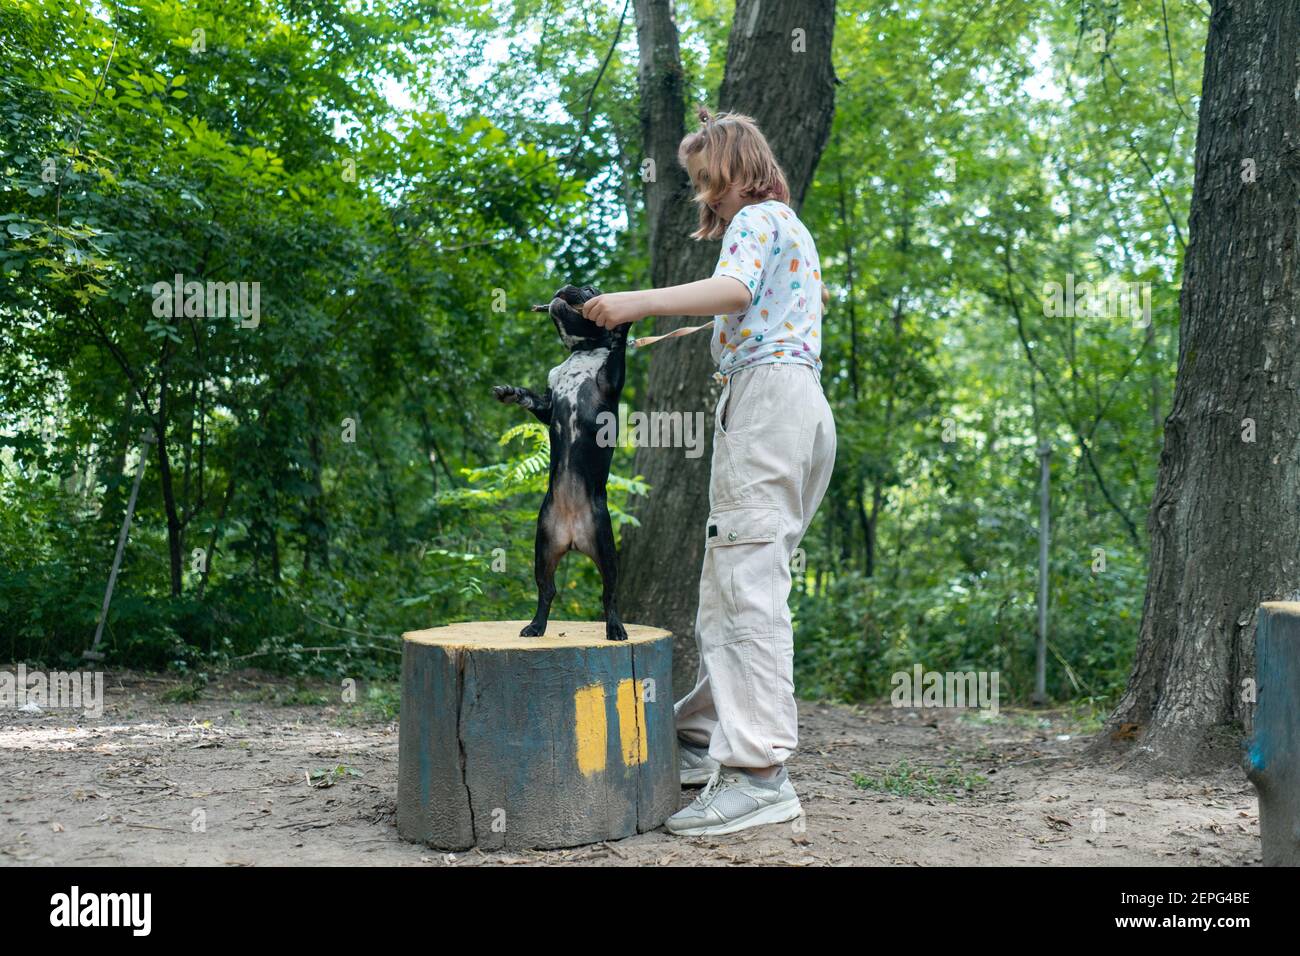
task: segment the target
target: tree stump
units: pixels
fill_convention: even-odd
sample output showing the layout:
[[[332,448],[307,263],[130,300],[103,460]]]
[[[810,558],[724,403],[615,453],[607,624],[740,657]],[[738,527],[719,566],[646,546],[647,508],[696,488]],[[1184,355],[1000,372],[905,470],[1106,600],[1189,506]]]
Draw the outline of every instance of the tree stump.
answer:
[[[1253,733],[1245,759],[1245,770],[1258,794],[1263,865],[1271,866],[1300,866],[1300,602],[1267,602],[1260,605],[1256,638],[1257,703]]]
[[[678,808],[680,792],[671,683],[672,633],[650,627],[629,625],[627,642],[606,641],[603,622],[552,621],[544,637],[520,637],[525,621],[470,622],[404,634],[399,739],[398,832],[404,838],[446,850],[567,847],[625,837],[656,828]]]

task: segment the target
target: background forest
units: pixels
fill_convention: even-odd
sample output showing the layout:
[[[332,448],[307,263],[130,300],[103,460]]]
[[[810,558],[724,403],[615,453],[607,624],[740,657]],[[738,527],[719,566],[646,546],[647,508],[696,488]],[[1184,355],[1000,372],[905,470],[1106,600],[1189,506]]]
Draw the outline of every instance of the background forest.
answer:
[[[393,674],[402,631],[465,619],[529,617],[533,605],[532,526],[546,470],[546,432],[491,399],[492,384],[540,385],[564,354],[555,334],[526,310],[569,279],[609,291],[650,285],[633,15],[620,0],[437,2],[0,0],[0,515],[0,657],[60,664],[76,661],[92,641],[133,479],[145,455],[143,480],[101,647],[114,665],[193,670],[242,665],[344,674]],[[801,214],[817,243],[833,299],[826,317],[823,378],[840,430],[836,479],[804,546],[807,564],[796,582],[797,688],[803,698],[877,699],[897,669],[999,669],[1003,695],[1025,701],[1033,688],[1040,444],[1051,448],[1049,693],[1057,700],[1113,701],[1129,672],[1146,583],[1147,520],[1177,357],[1178,303],[1208,7],[1188,0],[839,0],[834,32],[835,117]],[[733,7],[724,0],[680,0],[676,6],[688,102],[716,103]],[[157,315],[153,286],[185,280],[259,283],[257,321]],[[1150,321],[1107,309],[1055,309],[1045,288],[1086,283],[1149,289]],[[591,563],[573,555],[562,566],[556,617],[595,617],[599,587]],[[637,478],[630,448],[615,457],[614,502],[625,525],[655,488]],[[631,356],[624,401],[636,410],[649,363],[706,343],[689,337]]]

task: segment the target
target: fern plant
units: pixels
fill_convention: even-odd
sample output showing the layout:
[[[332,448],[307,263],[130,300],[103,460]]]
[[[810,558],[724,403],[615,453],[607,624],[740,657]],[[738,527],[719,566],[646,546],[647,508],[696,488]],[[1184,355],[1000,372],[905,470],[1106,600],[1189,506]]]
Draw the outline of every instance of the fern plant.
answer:
[[[476,468],[465,468],[460,471],[468,483],[466,487],[443,490],[435,499],[440,506],[459,506],[471,511],[487,508],[496,508],[518,495],[531,495],[527,506],[535,510],[547,488],[550,450],[548,429],[539,422],[526,422],[510,427],[498,441],[503,448],[518,439],[523,443],[523,450],[501,462]],[[607,502],[616,534],[624,524],[638,525],[637,520],[625,508],[632,495],[646,495],[649,486],[638,477],[628,478],[611,472],[607,484]]]
[[[509,428],[499,439],[499,445],[512,450],[502,462],[461,470],[467,485],[441,491],[434,497],[441,524],[461,530],[463,536],[454,542],[439,540],[427,544],[422,553],[430,587],[408,600],[451,615],[526,614],[533,600],[533,546],[538,508],[547,489],[550,453],[548,428],[537,422],[525,422]],[[624,524],[637,524],[636,519],[625,510],[630,497],[648,493],[648,485],[640,479],[611,474],[607,484],[607,501],[616,536]],[[567,584],[562,585],[557,610],[569,604],[569,613],[583,614],[582,597],[599,587],[592,563],[584,561],[570,565]]]

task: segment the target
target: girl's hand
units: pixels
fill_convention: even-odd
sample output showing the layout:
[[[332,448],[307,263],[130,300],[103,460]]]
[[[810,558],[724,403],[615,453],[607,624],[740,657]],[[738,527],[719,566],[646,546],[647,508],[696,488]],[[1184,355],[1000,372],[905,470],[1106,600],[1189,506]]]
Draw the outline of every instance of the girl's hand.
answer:
[[[582,311],[585,317],[600,327],[610,329],[635,321],[648,314],[647,304],[642,293],[638,291],[628,291],[605,294],[595,297],[586,302]]]

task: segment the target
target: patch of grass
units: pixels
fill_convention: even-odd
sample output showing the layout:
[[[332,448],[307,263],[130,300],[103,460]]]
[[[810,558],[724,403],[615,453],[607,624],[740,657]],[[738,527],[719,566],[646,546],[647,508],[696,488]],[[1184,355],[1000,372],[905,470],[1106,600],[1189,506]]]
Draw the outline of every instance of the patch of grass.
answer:
[[[335,718],[336,725],[349,726],[377,722],[392,722],[398,719],[400,708],[400,684],[395,681],[375,681],[367,683],[361,698],[354,704],[345,704]]]
[[[323,707],[333,703],[329,695],[307,688],[299,688],[282,696],[278,702],[283,706],[300,706]]]
[[[346,701],[343,686],[322,685],[318,683],[297,682],[292,688],[276,687],[263,692],[262,698],[265,703],[276,706],[292,706],[326,708],[335,708],[339,711],[334,718],[336,725],[349,725],[379,721],[392,721],[397,719],[400,705],[400,684],[396,681],[370,681],[358,682],[358,699],[354,704]]]
[[[1102,728],[1111,711],[1111,703],[1109,697],[1086,697],[1068,704],[1067,710],[1074,734],[1091,734],[1099,732]]]
[[[287,707],[293,706],[314,707],[323,707],[337,702],[337,698],[322,689],[317,685],[310,685],[304,682],[296,682],[292,688],[273,686],[264,690],[261,696],[263,702],[269,705]]]
[[[993,748],[986,744],[980,743],[974,747],[974,749],[964,751],[964,754],[967,758],[980,763],[986,763],[997,759],[998,754]]]
[[[189,682],[167,690],[159,696],[162,701],[168,703],[192,703],[198,701],[201,697],[208,684],[208,676],[204,673],[194,673]]]
[[[976,711],[958,714],[956,723],[972,726],[998,726],[1047,731],[1077,735],[1099,732],[1109,712],[1108,698],[1086,697],[1060,706],[1051,710],[1004,708],[994,715],[982,716]]]
[[[952,803],[960,793],[967,793],[986,783],[987,779],[979,774],[963,771],[959,764],[952,762],[942,768],[914,767],[906,760],[900,760],[877,776],[871,777],[858,772],[853,775],[854,784],[859,789],[890,793],[899,796],[917,796],[936,797]]]

